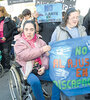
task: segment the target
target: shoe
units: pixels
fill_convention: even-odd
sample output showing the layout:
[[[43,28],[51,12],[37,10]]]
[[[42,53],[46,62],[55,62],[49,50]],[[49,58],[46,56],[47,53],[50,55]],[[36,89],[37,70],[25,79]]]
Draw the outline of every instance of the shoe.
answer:
[[[90,100],[90,94],[88,94],[83,98]]]

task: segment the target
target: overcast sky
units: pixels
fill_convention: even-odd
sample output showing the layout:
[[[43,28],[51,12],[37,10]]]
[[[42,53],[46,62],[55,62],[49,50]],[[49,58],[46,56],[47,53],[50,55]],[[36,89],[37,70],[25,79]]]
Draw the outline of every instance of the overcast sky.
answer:
[[[88,11],[88,10],[90,7],[90,0],[76,0],[76,8],[80,9],[81,13],[81,15],[85,16]]]

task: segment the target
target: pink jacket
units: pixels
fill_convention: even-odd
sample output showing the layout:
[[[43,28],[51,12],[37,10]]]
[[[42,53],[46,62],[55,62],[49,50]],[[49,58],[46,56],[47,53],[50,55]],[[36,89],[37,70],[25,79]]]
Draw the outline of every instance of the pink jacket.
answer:
[[[4,21],[5,20],[1,21],[0,26],[0,38],[4,37],[3,36],[3,29]],[[4,41],[0,39],[0,43],[4,43],[6,41]]]
[[[41,39],[39,39],[39,35],[37,35],[38,37],[36,41],[36,43],[37,47],[33,48],[30,47],[29,43],[25,40],[19,35],[18,34],[15,38],[16,42],[14,48],[16,56],[16,62],[18,62],[22,67],[24,74],[26,69],[26,64],[28,61],[32,61],[33,64],[35,58],[36,59],[38,57],[40,57],[42,62],[42,66],[46,67],[44,68],[47,69],[48,69],[48,64],[49,58],[48,57],[44,52],[42,48],[42,47],[46,45],[46,43]]]

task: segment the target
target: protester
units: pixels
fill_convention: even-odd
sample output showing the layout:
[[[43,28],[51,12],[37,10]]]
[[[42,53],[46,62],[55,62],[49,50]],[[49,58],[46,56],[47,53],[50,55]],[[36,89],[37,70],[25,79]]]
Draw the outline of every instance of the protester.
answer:
[[[83,23],[83,18],[84,18],[81,14],[80,10],[79,9],[77,10],[79,14],[79,24],[82,25]]]
[[[74,8],[70,8],[68,9],[67,9],[64,19],[64,23],[57,27],[56,28],[52,35],[51,40],[52,41],[60,41],[72,38],[76,38],[86,36],[87,35],[85,29],[85,27],[78,24],[79,22],[79,15],[78,11]],[[61,100],[66,100],[66,95],[61,92]],[[67,98],[69,98],[69,100],[75,100],[75,96],[72,96]],[[56,99],[54,100],[60,100],[58,99],[60,98]]]
[[[20,30],[21,31],[23,31],[23,25],[26,20],[34,20],[36,25],[36,29],[37,33],[39,30],[38,21],[37,23],[37,18],[38,16],[36,11],[33,15],[32,15],[30,10],[28,9],[24,9],[26,10],[23,10],[22,14],[24,18],[21,25]]]
[[[18,17],[16,16],[14,17],[13,18],[13,19],[16,25],[17,28],[20,21]]]
[[[43,40],[48,44],[50,42],[52,34],[57,26],[61,23],[59,22],[47,22],[45,23],[41,23],[39,24],[40,30],[39,34],[41,35]]]
[[[65,12],[64,10],[62,13],[62,22],[64,20]]]
[[[48,59],[48,54],[47,52],[52,48],[48,45],[46,45],[46,44],[43,40],[39,38],[41,36],[38,34],[36,34],[36,25],[34,21],[28,20],[27,22],[26,20],[23,26],[24,33],[23,31],[23,33],[16,36],[15,39],[16,37],[16,42],[14,48],[16,56],[16,62],[17,62],[22,66],[22,70],[24,75],[24,79],[27,79],[27,83],[30,84],[30,85],[35,96],[36,100],[45,100],[45,98],[44,98],[41,86],[40,80],[52,81],[51,80],[49,76],[49,70],[47,70],[48,68],[48,63],[49,57]],[[55,85],[53,85],[52,94],[52,100],[54,100],[59,96],[60,98],[60,95],[57,90],[60,90],[58,89],[57,89]]]
[[[85,17],[84,16],[83,22],[83,26],[85,26],[87,34],[88,35],[90,35],[90,7],[89,10]],[[90,99],[90,93],[86,95],[85,94],[85,99],[89,99],[88,100]]]
[[[15,24],[10,18],[9,16],[8,18],[9,15],[6,10],[4,6],[0,6],[0,49],[2,52],[2,58],[3,56],[1,63],[5,69],[10,69],[10,55],[9,55],[11,48],[11,43],[13,39],[13,32],[16,28]]]
[[[20,33],[21,32],[17,29],[20,28],[21,22],[17,16],[16,16],[12,18],[14,19],[13,20],[16,26],[16,30],[14,31],[13,32],[13,37],[16,35]],[[11,44],[11,47],[10,58],[13,62],[15,57],[14,52],[14,48],[13,47],[15,43],[14,39]]]
[[[23,15],[21,13],[18,17],[20,21],[18,25],[19,29],[20,28],[23,20]]]
[[[85,17],[84,16],[83,25],[84,25],[86,29],[87,35],[90,35],[90,7],[89,10]]]

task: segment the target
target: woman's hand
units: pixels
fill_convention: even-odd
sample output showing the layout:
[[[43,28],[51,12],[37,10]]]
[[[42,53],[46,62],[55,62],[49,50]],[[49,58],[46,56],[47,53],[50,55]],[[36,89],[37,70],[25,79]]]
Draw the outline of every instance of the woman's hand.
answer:
[[[35,11],[33,15],[33,17],[37,19],[38,15],[39,16],[38,12]]]
[[[50,55],[49,52],[46,52],[46,55],[49,56]]]
[[[52,48],[48,45],[44,46],[43,47],[43,51],[46,52],[50,51],[51,49]]]
[[[40,67],[42,68],[38,69],[38,74],[41,75],[45,72],[45,67]]]

